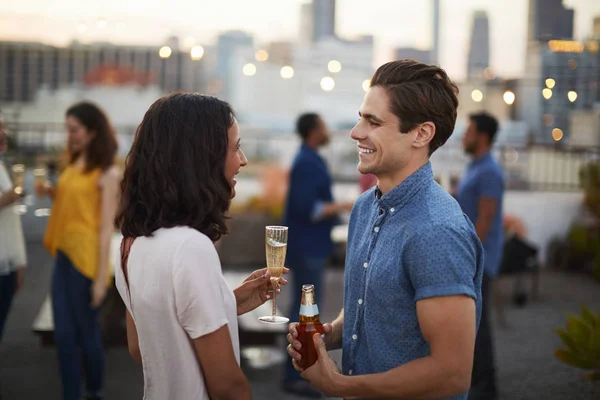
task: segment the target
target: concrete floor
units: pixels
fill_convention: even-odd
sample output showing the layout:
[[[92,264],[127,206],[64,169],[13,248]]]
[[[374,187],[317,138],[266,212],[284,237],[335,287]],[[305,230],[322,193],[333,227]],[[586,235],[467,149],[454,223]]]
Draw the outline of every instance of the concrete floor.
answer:
[[[581,380],[579,371],[559,363],[554,357],[553,352],[561,344],[553,329],[565,326],[567,311],[579,312],[580,303],[585,303],[596,310],[600,310],[600,285],[584,276],[562,274],[548,271],[543,273],[540,288],[541,298],[521,309],[507,303],[506,313],[510,328],[496,329],[496,338],[499,387],[502,400],[536,400],[540,399],[559,400],[592,399],[591,385]],[[12,311],[8,321],[4,341],[0,346],[0,376],[5,400],[27,400],[31,399],[60,400],[60,389],[55,350],[51,348],[41,348],[38,339],[31,331],[31,325],[48,291],[52,261],[35,238],[28,243],[29,265],[25,286],[15,299]],[[106,400],[142,399],[143,379],[141,368],[130,358],[126,348],[111,348],[106,352]],[[291,400],[300,398],[280,392],[281,363],[267,368],[246,371],[251,383],[255,399],[271,399]],[[327,296],[319,304],[323,320],[328,321],[336,316],[342,304],[343,270],[329,270],[326,276]],[[281,309],[286,310],[289,303],[289,293],[284,292],[279,298]],[[500,284],[504,293],[510,294],[512,287],[510,280],[506,279]],[[340,351],[332,355],[340,363]]]

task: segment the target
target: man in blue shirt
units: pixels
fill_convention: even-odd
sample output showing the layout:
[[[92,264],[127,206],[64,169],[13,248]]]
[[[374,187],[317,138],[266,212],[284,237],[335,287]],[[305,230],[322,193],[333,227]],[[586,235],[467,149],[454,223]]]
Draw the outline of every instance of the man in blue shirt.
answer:
[[[469,400],[493,400],[497,397],[492,330],[490,319],[490,307],[491,281],[499,272],[504,240],[503,235],[502,213],[504,186],[503,172],[490,153],[498,127],[498,121],[487,113],[483,112],[470,115],[470,121],[463,137],[463,145],[465,152],[471,156],[472,160],[458,186],[457,199],[462,209],[474,224],[478,236],[483,243],[485,254],[485,266],[482,287],[482,298],[483,304],[481,321],[476,341],[472,385],[469,396]]]
[[[359,399],[406,398],[466,399],[470,384],[476,333],[481,311],[481,282],[483,270],[483,248],[470,221],[453,198],[435,182],[429,158],[434,151],[445,143],[454,129],[458,104],[456,87],[441,68],[409,60],[398,60],[383,65],[375,72],[359,112],[360,119],[350,135],[358,144],[360,174],[373,173],[378,179],[378,185],[360,196],[351,212],[345,270],[344,307],[339,317],[326,327],[325,342],[317,334],[314,339],[320,357],[315,365],[302,372],[302,377],[328,396]],[[295,324],[290,324],[288,352],[296,361],[300,355]],[[343,349],[342,374],[327,355],[327,350]]]
[[[289,186],[283,224],[289,227],[287,255],[287,264],[292,272],[292,286],[293,300],[288,315],[292,321],[298,321],[303,284],[314,284],[317,300],[321,299],[322,278],[326,264],[333,251],[331,231],[338,213],[351,210],[353,204],[333,202],[332,183],[325,160],[316,151],[330,141],[327,128],[321,117],[315,113],[306,113],[299,116],[296,125],[296,130],[302,140],[302,144],[292,164],[289,179]],[[307,385],[290,363],[286,369],[284,380],[284,389],[289,392],[315,397],[320,395]]]

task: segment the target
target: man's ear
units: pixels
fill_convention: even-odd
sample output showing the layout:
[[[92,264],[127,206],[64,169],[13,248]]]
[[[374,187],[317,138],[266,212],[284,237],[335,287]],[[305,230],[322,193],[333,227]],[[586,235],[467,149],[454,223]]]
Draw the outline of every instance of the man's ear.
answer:
[[[435,135],[436,128],[433,122],[428,121],[421,124],[415,128],[416,132],[415,138],[413,142],[413,146],[418,148],[428,146],[433,139]]]

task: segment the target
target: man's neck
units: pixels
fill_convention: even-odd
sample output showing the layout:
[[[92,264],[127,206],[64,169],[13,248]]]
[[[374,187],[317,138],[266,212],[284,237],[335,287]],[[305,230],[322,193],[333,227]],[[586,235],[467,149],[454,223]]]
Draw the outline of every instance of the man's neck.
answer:
[[[429,161],[429,157],[416,159],[405,166],[401,169],[392,174],[387,174],[383,176],[377,176],[378,180],[378,187],[382,194],[384,195],[399,185],[410,176],[417,171],[422,167]]]
[[[472,154],[472,156],[473,160],[477,160],[489,153],[491,150],[489,146],[482,146],[474,151]]]
[[[319,145],[309,140],[307,140],[303,142],[303,145],[312,149],[316,151],[318,149]]]

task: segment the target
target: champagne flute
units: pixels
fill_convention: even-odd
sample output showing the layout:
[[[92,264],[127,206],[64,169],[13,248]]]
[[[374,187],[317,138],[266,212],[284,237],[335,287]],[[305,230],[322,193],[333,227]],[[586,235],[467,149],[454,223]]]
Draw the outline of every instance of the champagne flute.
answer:
[[[288,227],[284,226],[267,226],[265,229],[265,242],[267,267],[270,274],[271,283],[273,287],[272,308],[272,315],[268,316],[264,316],[259,318],[261,322],[273,324],[284,324],[289,322],[288,318],[276,315],[276,294],[283,271],[286,257],[288,233]]]
[[[24,196],[24,189],[25,173],[26,169],[24,164],[14,164],[12,167],[12,175],[14,190],[16,194],[22,197]],[[20,202],[14,208],[15,213],[22,215],[26,213],[26,205],[22,204],[22,201],[18,201]]]
[[[38,200],[45,196],[46,191],[47,179],[47,172],[46,168],[40,167],[33,170],[34,177],[34,190],[38,198]],[[34,211],[34,215],[37,217],[45,217],[50,215],[50,210],[47,208],[39,208]]]

